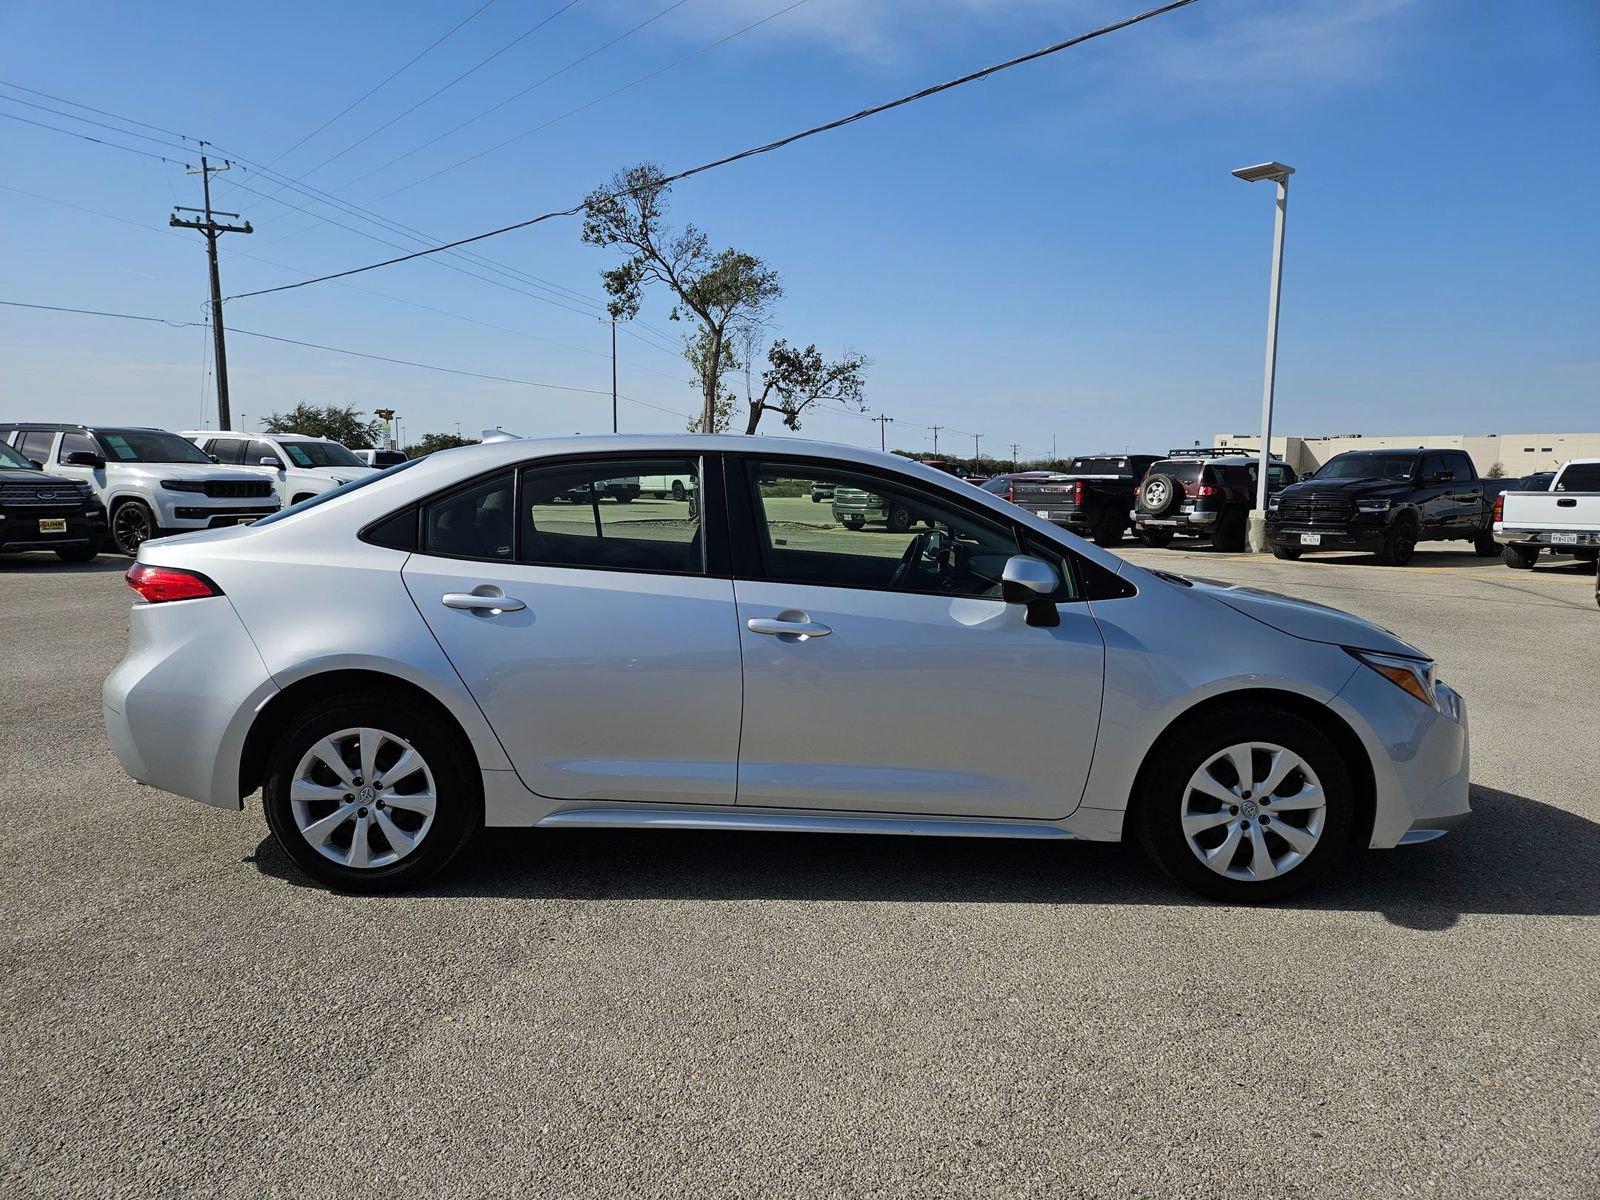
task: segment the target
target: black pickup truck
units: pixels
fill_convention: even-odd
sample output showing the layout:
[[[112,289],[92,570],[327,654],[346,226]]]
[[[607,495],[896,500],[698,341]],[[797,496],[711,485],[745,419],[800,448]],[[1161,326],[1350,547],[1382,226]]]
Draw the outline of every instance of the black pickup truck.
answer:
[[[1419,541],[1460,540],[1473,542],[1476,553],[1487,558],[1500,552],[1492,534],[1490,501],[1469,456],[1459,449],[1351,450],[1335,456],[1309,477],[1269,498],[1267,525],[1269,543],[1276,558],[1292,560],[1318,550],[1364,550],[1374,552],[1389,566],[1409,563]]]
[[[1039,478],[1014,478],[1013,503],[1106,547],[1120,543],[1128,526],[1137,487],[1148,469],[1160,455],[1088,455],[1072,459],[1066,471]]]

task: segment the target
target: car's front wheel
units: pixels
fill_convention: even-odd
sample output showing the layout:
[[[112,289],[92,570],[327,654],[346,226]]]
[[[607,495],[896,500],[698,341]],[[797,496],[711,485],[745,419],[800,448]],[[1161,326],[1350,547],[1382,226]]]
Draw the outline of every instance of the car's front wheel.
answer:
[[[151,509],[140,500],[126,500],[117,506],[111,517],[111,535],[113,543],[119,552],[132,556],[136,555],[142,543],[159,535],[159,529]]]
[[[1290,561],[1297,561],[1302,557],[1303,551],[1300,547],[1273,544],[1270,549],[1274,557],[1281,560]]]
[[[379,693],[337,696],[312,707],[286,730],[271,751],[263,805],[273,836],[302,870],[335,890],[373,892],[411,886],[437,872],[456,855],[482,823],[482,803],[471,750],[434,715],[405,700]]]
[[[1145,769],[1136,819],[1138,833],[1148,852],[1164,870],[1189,889],[1213,899],[1238,902],[1274,900],[1311,884],[1335,866],[1347,850],[1354,813],[1353,787],[1337,747],[1318,728],[1294,714],[1268,707],[1239,707],[1182,728],[1159,743]]]
[[[1383,564],[1393,566],[1403,566],[1409,563],[1414,556],[1419,536],[1419,530],[1414,520],[1407,517],[1400,517],[1394,521],[1385,534],[1378,556]]]

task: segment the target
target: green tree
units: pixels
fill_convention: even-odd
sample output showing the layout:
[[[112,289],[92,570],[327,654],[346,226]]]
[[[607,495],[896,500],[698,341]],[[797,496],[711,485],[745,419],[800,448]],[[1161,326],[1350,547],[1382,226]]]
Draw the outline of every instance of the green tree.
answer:
[[[450,433],[437,432],[424,434],[414,443],[404,448],[407,457],[413,459],[422,457],[443,450],[464,446],[478,444],[479,439],[466,438]]]
[[[737,365],[731,345],[739,327],[762,323],[771,305],[783,294],[778,274],[757,256],[730,248],[713,252],[706,234],[691,224],[674,233],[665,223],[665,199],[669,189],[660,166],[644,162],[616,174],[608,185],[593,191],[585,201],[582,241],[600,248],[620,248],[629,256],[620,265],[601,273],[613,319],[630,320],[638,315],[645,287],[665,286],[675,298],[670,317],[681,321],[687,314],[700,324],[696,335],[685,337],[685,355],[697,374],[702,399],[700,429],[710,433],[727,426],[736,399],[723,387],[723,376]]]
[[[362,412],[353,406],[320,406],[301,402],[287,412],[270,414],[263,421],[264,431],[276,433],[294,433],[331,439],[351,449],[371,449],[377,446],[382,436],[382,423],[376,420],[364,420]]]
[[[801,426],[801,417],[807,408],[820,401],[836,403],[844,407],[865,412],[864,377],[869,360],[863,355],[848,350],[838,361],[825,361],[813,343],[801,351],[780,338],[767,351],[768,366],[761,376],[762,387],[759,395],[752,394],[748,367],[746,374],[748,413],[746,434],[754,434],[765,411],[779,412],[785,426],[797,432]],[[746,361],[753,357],[753,344],[747,340]]]

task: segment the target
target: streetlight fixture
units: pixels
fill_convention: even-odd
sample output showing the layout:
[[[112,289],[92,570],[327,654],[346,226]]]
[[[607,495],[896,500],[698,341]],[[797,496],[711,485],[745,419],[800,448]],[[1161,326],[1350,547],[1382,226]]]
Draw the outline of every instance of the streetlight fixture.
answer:
[[[1273,181],[1276,185],[1276,211],[1274,246],[1271,273],[1262,412],[1262,427],[1256,504],[1248,519],[1248,548],[1255,553],[1267,551],[1266,516],[1278,325],[1287,201],[1287,181],[1295,168],[1273,161],[1233,170],[1232,175],[1246,182]]]

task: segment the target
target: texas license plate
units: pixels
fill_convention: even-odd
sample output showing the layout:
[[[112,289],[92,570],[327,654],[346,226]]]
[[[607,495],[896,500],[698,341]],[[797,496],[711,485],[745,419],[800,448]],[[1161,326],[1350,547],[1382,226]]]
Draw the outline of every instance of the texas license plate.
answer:
[[[235,523],[242,526],[252,524],[259,518],[252,516],[250,517],[246,517],[238,518]]]
[[[1577,544],[1578,537],[1576,533],[1566,532],[1568,533],[1556,532],[1551,534],[1551,545],[1573,545]]]
[[[39,519],[39,533],[44,534],[59,534],[67,532],[67,521],[63,518],[56,518],[52,519]]]
[[[1322,535],[1318,533],[1302,533],[1299,537],[1300,544],[1303,546],[1311,546],[1320,545],[1322,539]]]
[[[1036,516],[1046,519],[1050,519],[1050,514],[1049,510],[1036,510]]]

